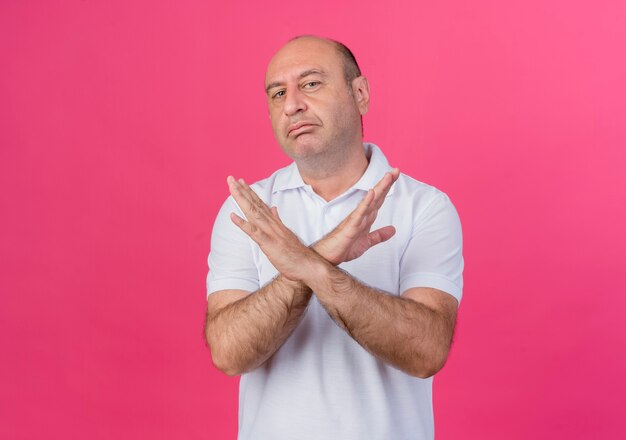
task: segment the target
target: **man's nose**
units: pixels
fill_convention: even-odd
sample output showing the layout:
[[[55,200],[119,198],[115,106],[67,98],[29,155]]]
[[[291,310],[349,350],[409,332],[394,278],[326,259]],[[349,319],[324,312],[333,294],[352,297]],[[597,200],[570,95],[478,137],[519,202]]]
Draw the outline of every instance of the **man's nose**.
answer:
[[[304,95],[298,87],[292,87],[287,90],[284,102],[284,112],[286,116],[291,116],[297,113],[297,112],[306,110],[306,103]]]

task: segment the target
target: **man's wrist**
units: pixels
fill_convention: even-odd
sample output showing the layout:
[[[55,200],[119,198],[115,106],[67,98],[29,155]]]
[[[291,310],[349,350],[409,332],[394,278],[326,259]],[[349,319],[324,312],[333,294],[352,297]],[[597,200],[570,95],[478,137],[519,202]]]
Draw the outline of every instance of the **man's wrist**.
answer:
[[[297,293],[309,294],[311,290],[303,281],[295,280],[290,279],[281,274],[280,274],[274,279],[279,283],[289,289]]]
[[[329,276],[331,270],[335,269],[334,265],[315,252],[313,252],[315,256],[307,267],[307,269],[301,281],[314,291],[321,289],[324,285]]]
[[[335,261],[335,259],[329,255],[329,253],[325,245],[325,237],[310,245],[310,249],[314,250],[315,252],[328,262],[334,266],[340,265],[340,261]]]

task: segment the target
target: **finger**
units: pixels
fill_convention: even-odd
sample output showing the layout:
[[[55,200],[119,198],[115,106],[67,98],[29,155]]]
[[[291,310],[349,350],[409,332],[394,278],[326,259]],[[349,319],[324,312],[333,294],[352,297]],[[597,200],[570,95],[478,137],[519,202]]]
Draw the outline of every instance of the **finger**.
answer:
[[[268,207],[245,182],[243,179],[236,180],[229,175],[229,188],[233,196],[248,219],[249,220],[266,221],[271,217],[271,213]]]
[[[384,185],[371,205],[371,209],[372,215],[369,220],[370,221],[369,225],[372,225],[390,190],[393,184],[398,178],[400,173],[398,168],[394,168],[391,172],[387,172],[384,177],[379,183]]]
[[[373,224],[376,219],[378,212],[377,208],[376,210],[371,210],[369,211],[367,216],[366,217],[366,221],[370,227]]]
[[[374,190],[370,189],[349,217],[351,222],[355,225],[360,225],[367,215],[370,207],[374,199],[375,195]]]
[[[242,177],[237,182],[237,183],[241,189],[247,196],[250,202],[250,216],[256,220],[261,231],[265,237],[284,233],[286,228],[279,217],[277,208],[268,206],[245,181]]]
[[[271,236],[270,231],[278,235],[276,236],[281,236],[286,233],[293,234],[293,231],[286,226],[282,221],[279,215],[278,208],[275,206],[271,206],[270,210],[272,218],[272,221],[267,224],[268,228],[266,232]]]
[[[229,188],[231,192],[238,202],[241,200],[246,207],[253,204],[253,198],[248,187],[241,184],[242,179],[237,180],[233,177],[229,175],[228,180],[229,184]]]
[[[375,185],[376,197],[374,202],[374,206],[378,209],[382,206],[384,200],[390,189],[399,176],[400,173],[398,168],[395,168],[390,171],[385,173],[384,177]]]
[[[247,185],[243,179],[238,179],[238,180],[231,176],[230,175],[227,179],[231,193],[236,192],[240,199],[245,201],[249,204],[253,204],[259,199],[255,192]]]
[[[386,189],[390,187],[390,183],[391,179],[389,173],[385,173],[383,177],[377,182],[373,189],[375,193],[374,204],[376,206],[378,205],[379,201],[386,192]]]
[[[258,228],[235,213],[231,211],[230,215],[231,221],[236,225],[244,232],[252,238],[258,230]]]
[[[375,231],[371,232],[368,236],[370,247],[372,247],[388,240],[395,235],[395,227],[391,226],[385,226],[385,227],[378,229]]]
[[[243,178],[239,178],[238,182],[240,186],[251,202],[257,209],[265,214],[266,218],[269,218],[272,214],[270,207],[263,201],[251,187],[247,184]]]
[[[250,199],[252,201],[255,203],[261,203],[265,206],[267,206],[260,198],[252,188],[247,184],[243,178],[239,178],[237,182],[241,188],[242,190]]]
[[[235,225],[236,225],[252,239],[258,243],[258,235],[262,233],[256,226],[240,217],[232,211],[230,214],[230,218]]]
[[[377,193],[386,193],[397,179],[400,173],[398,168],[394,168],[386,173],[377,184],[375,187],[378,190]]]
[[[280,220],[279,213],[278,215],[278,210],[276,206],[272,206],[271,209],[272,213],[276,219]]]
[[[231,194],[241,209],[245,213],[248,208],[251,204],[249,199],[242,189],[240,184],[235,180],[233,176],[228,176],[227,179],[229,190]]]

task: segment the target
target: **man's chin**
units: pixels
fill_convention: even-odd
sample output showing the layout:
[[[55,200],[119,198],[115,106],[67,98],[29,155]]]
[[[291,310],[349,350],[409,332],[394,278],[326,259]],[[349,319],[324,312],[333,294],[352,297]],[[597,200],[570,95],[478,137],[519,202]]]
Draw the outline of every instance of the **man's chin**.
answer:
[[[300,135],[296,138],[288,140],[282,147],[287,155],[293,158],[300,158],[318,154],[324,148],[320,145],[319,141],[312,136],[305,136],[309,133],[305,133]]]

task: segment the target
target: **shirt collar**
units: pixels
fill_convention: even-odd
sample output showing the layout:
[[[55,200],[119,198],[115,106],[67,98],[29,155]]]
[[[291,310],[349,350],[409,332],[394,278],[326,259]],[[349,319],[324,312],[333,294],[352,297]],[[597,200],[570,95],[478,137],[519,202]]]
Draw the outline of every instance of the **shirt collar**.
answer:
[[[391,171],[391,168],[386,158],[378,146],[372,143],[364,143],[363,145],[366,155],[369,159],[368,166],[361,178],[349,189],[358,189],[366,191],[374,187],[387,171]],[[308,186],[303,180],[294,160],[289,166],[282,169],[277,175],[274,183],[272,193],[285,190]],[[392,194],[395,185],[391,186],[388,195]]]
[[[372,143],[364,143],[364,147],[366,154],[369,158],[369,163],[365,172],[357,182],[352,187],[352,189],[360,189],[366,191],[372,188],[382,179],[386,172],[391,171],[392,167],[389,165],[388,161],[378,146]],[[391,195],[395,185],[392,185],[387,195]]]
[[[292,162],[290,165],[280,170],[274,182],[272,193],[307,186],[300,175],[299,171],[295,162]]]

